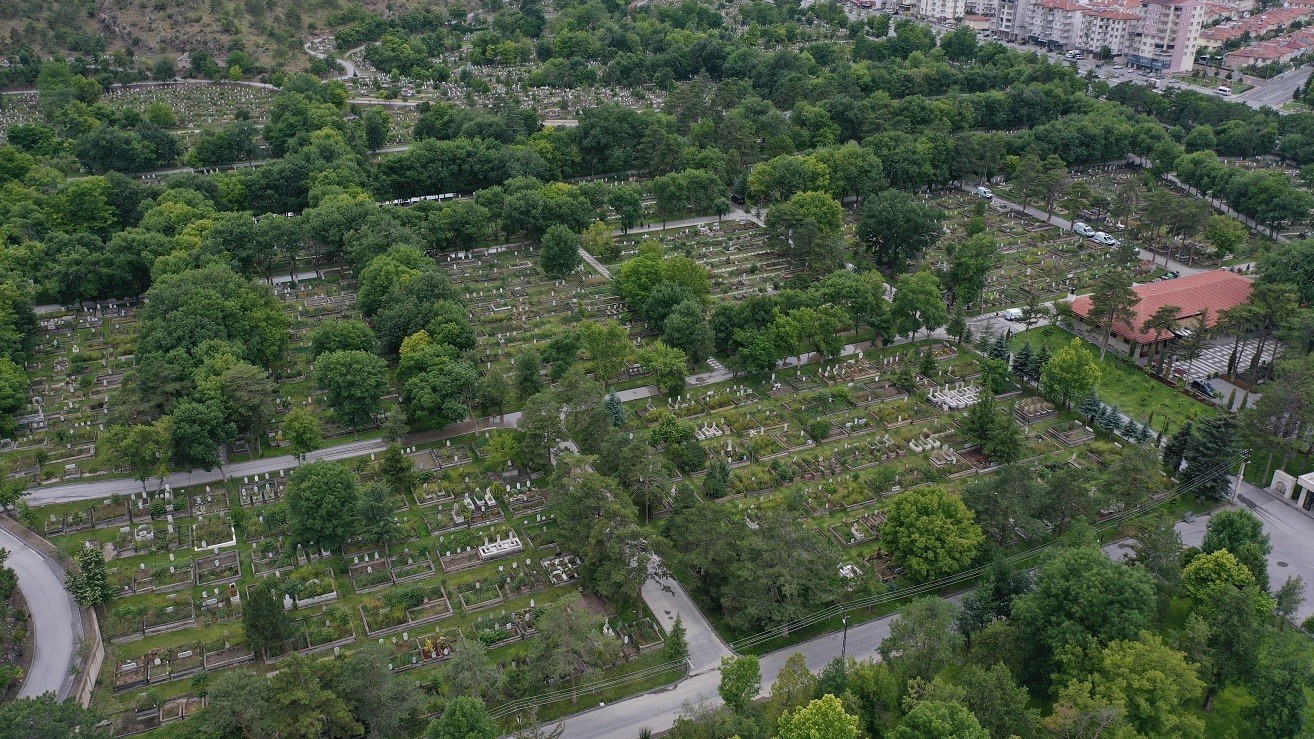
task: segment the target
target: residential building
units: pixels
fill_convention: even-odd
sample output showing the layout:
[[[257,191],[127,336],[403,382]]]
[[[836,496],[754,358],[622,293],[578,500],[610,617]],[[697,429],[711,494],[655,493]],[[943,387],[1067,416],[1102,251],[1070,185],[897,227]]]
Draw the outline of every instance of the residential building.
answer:
[[[1081,22],[1076,44],[1078,48],[1096,53],[1105,48],[1109,49],[1113,55],[1120,56],[1126,53],[1132,29],[1141,19],[1140,15],[1124,10],[1097,8],[1088,8],[1081,11]]]
[[[1204,3],[1200,0],[1145,0],[1143,16],[1129,40],[1127,57],[1129,64],[1154,71],[1167,73],[1188,72],[1193,68],[1204,12]]]
[[[916,13],[922,18],[930,20],[948,20],[962,18],[966,13],[965,0],[917,0]]]
[[[1130,322],[1115,322],[1108,349],[1133,357],[1145,357],[1172,344],[1179,336],[1195,329],[1202,314],[1208,311],[1206,325],[1213,328],[1220,313],[1245,303],[1249,298],[1253,283],[1250,279],[1224,269],[1219,269],[1170,280],[1154,282],[1132,287],[1141,300],[1133,309],[1135,316]],[[1163,306],[1179,306],[1176,321],[1178,328],[1168,335],[1157,336],[1140,330],[1145,321]],[[1097,328],[1090,316],[1092,302],[1089,296],[1080,296],[1073,301],[1074,328],[1097,341],[1102,340],[1102,331]]]

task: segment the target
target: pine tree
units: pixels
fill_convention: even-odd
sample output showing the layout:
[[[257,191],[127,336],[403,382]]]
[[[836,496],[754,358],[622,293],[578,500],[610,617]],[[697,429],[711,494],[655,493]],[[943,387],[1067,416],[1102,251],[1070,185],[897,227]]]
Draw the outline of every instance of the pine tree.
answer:
[[[686,629],[682,622],[682,617],[678,614],[665,640],[662,652],[668,661],[684,661],[688,656],[688,649]]]
[[[1178,473],[1181,464],[1184,460],[1187,448],[1190,443],[1194,424],[1188,420],[1178,431],[1171,435],[1163,449],[1162,457],[1165,470],[1170,476]]]
[[[1001,334],[991,343],[988,354],[991,358],[1007,362],[1010,354],[1008,343],[1008,339],[1006,335]]]
[[[1032,364],[1028,371],[1029,373],[1028,380],[1036,385],[1040,380],[1042,368],[1049,362],[1051,355],[1047,345],[1042,344],[1034,356]]]
[[[607,394],[605,402],[605,408],[613,426],[620,427],[624,425],[628,419],[628,413],[621,400],[614,389]]]
[[[1214,416],[1196,424],[1183,452],[1183,456],[1186,466],[1180,477],[1183,485],[1195,485],[1195,495],[1200,498],[1224,499],[1228,497],[1230,482],[1228,476],[1228,462],[1238,451],[1237,423],[1229,416]]]
[[[1013,371],[1024,379],[1029,380],[1028,373],[1031,364],[1034,360],[1033,351],[1029,341],[1026,341],[1019,350],[1015,353],[1012,366]]]
[[[1128,419],[1122,430],[1123,437],[1130,441],[1135,442],[1139,441],[1139,437],[1142,431],[1142,427],[1133,419]]]
[[[1079,408],[1080,414],[1084,416],[1090,421],[1094,421],[1097,416],[1103,408],[1103,404],[1096,392],[1093,389],[1090,394],[1083,400]]]
[[[1020,431],[1012,419],[1011,413],[996,418],[995,422],[990,430],[988,438],[983,446],[983,451],[992,463],[1000,465],[1010,464],[1018,461],[1023,455],[1025,449]]]
[[[962,424],[964,433],[967,438],[984,447],[991,435],[996,425],[997,405],[994,394],[983,388],[978,402],[969,408]]]
[[[976,337],[973,346],[980,354],[987,354],[990,348],[993,337],[993,329],[988,323]]]
[[[1120,410],[1116,405],[1108,408],[1106,424],[1109,431],[1115,433],[1121,431],[1124,427]]]
[[[928,346],[920,361],[919,372],[925,377],[930,378],[934,376],[938,367],[932,347]]]

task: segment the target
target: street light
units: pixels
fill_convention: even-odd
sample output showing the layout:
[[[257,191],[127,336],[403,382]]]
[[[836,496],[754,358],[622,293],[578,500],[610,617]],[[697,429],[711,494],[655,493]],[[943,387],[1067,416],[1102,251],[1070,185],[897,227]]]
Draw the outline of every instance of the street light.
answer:
[[[847,637],[847,631],[849,620],[849,618],[847,614],[842,617],[843,628],[842,647],[841,661],[844,662],[846,659]]]

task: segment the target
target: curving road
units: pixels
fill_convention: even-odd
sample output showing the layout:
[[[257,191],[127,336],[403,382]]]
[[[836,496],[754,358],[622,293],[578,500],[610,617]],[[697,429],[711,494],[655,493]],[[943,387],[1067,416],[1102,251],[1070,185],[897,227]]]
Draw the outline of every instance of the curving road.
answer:
[[[31,548],[0,524],[0,547],[9,551],[6,564],[17,572],[19,587],[32,614],[31,627],[34,632],[34,656],[18,697],[35,697],[52,691],[59,700],[68,698],[75,677],[70,668],[76,658],[77,644],[83,634],[80,614],[76,604],[63,586],[64,572],[59,565]]]

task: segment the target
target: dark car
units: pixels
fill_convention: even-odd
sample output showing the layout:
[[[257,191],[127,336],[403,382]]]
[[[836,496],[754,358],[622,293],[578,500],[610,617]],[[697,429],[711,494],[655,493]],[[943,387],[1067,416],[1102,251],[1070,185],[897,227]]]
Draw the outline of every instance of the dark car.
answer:
[[[1213,399],[1222,398],[1222,393],[1206,380],[1196,379],[1189,382],[1189,388],[1193,391],[1207,397]]]
[[[744,204],[745,200],[744,196],[737,194],[731,194],[730,198],[733,203],[738,204]]]

